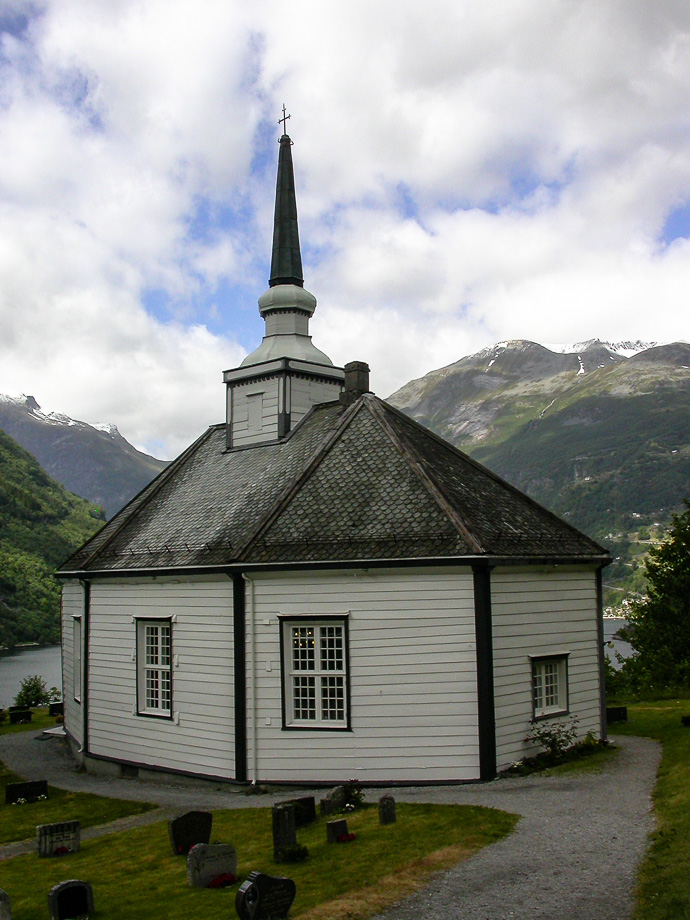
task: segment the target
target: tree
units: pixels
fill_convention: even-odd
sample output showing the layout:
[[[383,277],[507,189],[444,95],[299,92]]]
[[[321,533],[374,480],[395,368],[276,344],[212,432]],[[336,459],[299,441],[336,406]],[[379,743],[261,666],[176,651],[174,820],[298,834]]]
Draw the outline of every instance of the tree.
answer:
[[[60,693],[58,689],[54,687],[48,690],[44,679],[38,675],[34,675],[25,677],[21,682],[21,688],[15,698],[15,705],[28,708],[41,706],[60,698]]]
[[[631,606],[629,639],[637,654],[630,662],[629,675],[639,687],[663,689],[690,685],[690,502],[686,500],[686,511],[673,517],[668,539],[659,546],[650,550],[646,566],[646,575],[648,583],[647,596]]]

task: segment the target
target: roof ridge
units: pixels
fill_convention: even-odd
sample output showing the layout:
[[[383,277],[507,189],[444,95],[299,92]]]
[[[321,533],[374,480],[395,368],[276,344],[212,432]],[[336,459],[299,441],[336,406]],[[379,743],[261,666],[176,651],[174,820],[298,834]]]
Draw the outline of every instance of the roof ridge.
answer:
[[[187,461],[190,456],[211,434],[219,426],[209,426],[188,448],[167,466],[135,496],[108,522],[84,544],[83,548],[93,541],[113,522],[117,522],[111,532],[99,546],[87,556],[79,568],[84,571],[113,541],[130,522],[134,516],[140,512],[162,488],[175,471]],[[76,551],[60,568],[60,572],[67,564],[80,550]]]
[[[277,497],[272,507],[266,512],[253,531],[238,549],[236,559],[241,562],[260,537],[277,519],[298,493],[304,483],[318,466],[361,409],[361,402],[358,400],[346,409],[331,433],[325,438],[308,459],[292,480]],[[300,421],[300,425],[306,420],[306,416]],[[316,408],[312,407],[309,414]],[[323,403],[324,406],[331,403]]]
[[[610,556],[610,552],[592,538],[533,498],[455,445],[448,441],[396,407],[382,399],[378,399],[385,409],[399,418],[403,423],[416,428],[435,441],[444,448],[461,457],[464,461],[482,472],[540,512],[578,536],[586,539],[604,555]]]
[[[362,398],[375,418],[398,450],[458,532],[469,544],[475,552],[481,554],[486,553],[486,549],[465,523],[449,501],[440,485],[421,463],[417,452],[410,444],[403,444],[399,436],[390,425],[385,416],[385,409],[391,408],[385,401],[371,394],[365,394]],[[427,432],[423,426],[418,426]]]

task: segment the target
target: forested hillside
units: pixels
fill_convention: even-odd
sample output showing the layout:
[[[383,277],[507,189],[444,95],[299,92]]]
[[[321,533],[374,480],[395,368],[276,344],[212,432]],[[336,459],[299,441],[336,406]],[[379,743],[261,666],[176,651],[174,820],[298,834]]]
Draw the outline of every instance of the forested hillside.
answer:
[[[102,525],[105,517],[101,508],[73,495],[49,477],[33,457],[0,429],[0,646],[10,647],[23,642],[55,643],[60,641],[59,613],[60,609],[60,588],[53,574],[58,565]]]
[[[664,537],[674,512],[683,511],[683,500],[690,496],[690,345],[682,343],[644,348],[634,355],[621,354],[601,342],[591,341],[568,353],[555,352],[531,341],[504,342],[412,381],[389,398],[392,402],[609,548],[615,561],[604,573],[608,604],[614,604],[629,592],[645,588],[643,559],[650,546]]]

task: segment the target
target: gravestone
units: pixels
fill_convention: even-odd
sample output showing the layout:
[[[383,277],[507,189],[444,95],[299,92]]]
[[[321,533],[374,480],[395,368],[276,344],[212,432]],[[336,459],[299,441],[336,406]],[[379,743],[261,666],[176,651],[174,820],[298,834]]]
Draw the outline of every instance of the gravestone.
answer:
[[[48,792],[48,785],[46,780],[13,783],[8,783],[5,788],[5,800],[6,804],[11,804],[16,803],[19,799],[23,799],[27,802],[31,802],[36,801],[41,795],[47,798]]]
[[[304,827],[312,823],[316,820],[316,806],[315,797],[311,796],[306,796],[286,801],[279,804],[289,805],[293,805],[295,812],[295,824],[296,828]]]
[[[346,803],[346,793],[344,785],[339,785],[330,790],[324,798],[320,800],[321,815],[325,815],[333,814],[343,810]]]
[[[265,875],[253,870],[239,889],[236,896],[235,903],[236,911],[241,920],[287,920],[289,912],[296,895],[296,886],[292,879]]]
[[[94,913],[94,903],[92,886],[88,882],[77,880],[66,880],[53,887],[48,895],[48,899],[50,920],[75,920],[92,917]]]
[[[606,707],[606,716],[607,724],[611,724],[616,722],[627,721],[627,706],[619,706],[615,707]]]
[[[216,843],[218,844],[196,844],[189,851],[187,858],[187,872],[189,883],[192,887],[205,888],[219,888],[234,884],[237,880],[238,857],[235,847],[229,844]]]
[[[294,804],[284,803],[274,805],[272,809],[272,820],[274,851],[274,862],[283,862],[285,849],[297,846],[295,815]]]
[[[348,837],[349,833],[346,819],[335,819],[327,822],[326,828],[327,830],[327,843],[336,843],[340,842],[340,838]]]
[[[4,890],[0,889],[0,920],[12,920],[10,901],[9,895]]]
[[[168,821],[169,837],[173,851],[177,855],[186,855],[193,846],[200,843],[209,844],[212,827],[212,816],[211,812],[191,811],[172,819]]]
[[[25,724],[32,721],[32,711],[27,709],[14,709],[10,708],[9,716],[10,724]]]
[[[49,857],[66,855],[80,851],[80,822],[75,820],[61,823],[38,825],[36,829],[37,848],[39,857]]]
[[[383,826],[396,823],[396,803],[394,797],[390,795],[384,795],[379,800],[379,823]]]
[[[64,715],[64,701],[58,701],[54,702],[49,702],[49,715],[53,717],[60,715]]]

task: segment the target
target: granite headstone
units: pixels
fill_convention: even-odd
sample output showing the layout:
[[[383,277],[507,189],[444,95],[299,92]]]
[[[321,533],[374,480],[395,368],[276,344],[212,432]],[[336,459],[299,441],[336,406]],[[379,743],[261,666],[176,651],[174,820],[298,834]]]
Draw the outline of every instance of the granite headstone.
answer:
[[[0,889],[0,920],[12,920],[11,908],[9,895],[2,889]]]
[[[293,879],[269,876],[253,870],[239,889],[236,896],[235,903],[236,911],[241,920],[287,920],[289,912],[296,895],[296,887]]]
[[[186,855],[193,846],[200,843],[209,844],[212,827],[212,816],[211,812],[190,811],[168,821],[169,837],[173,851],[177,855]]]
[[[59,823],[40,825],[36,826],[36,833],[37,849],[39,857],[52,857],[65,855],[78,852],[80,848],[80,821],[74,820]]]
[[[94,913],[94,903],[92,887],[90,883],[79,880],[66,880],[53,887],[48,895],[48,900],[50,920],[75,920],[92,917]]]
[[[195,844],[189,851],[187,858],[187,872],[189,883],[192,887],[205,888],[217,888],[226,887],[233,884],[237,881],[238,858],[235,847],[230,844],[217,843],[213,844],[202,844]]]
[[[383,826],[396,823],[396,803],[394,797],[390,795],[383,795],[379,800],[379,823]]]
[[[274,862],[280,862],[284,861],[284,850],[297,846],[295,815],[295,808],[293,804],[275,804],[272,809],[272,821],[274,852]]]

